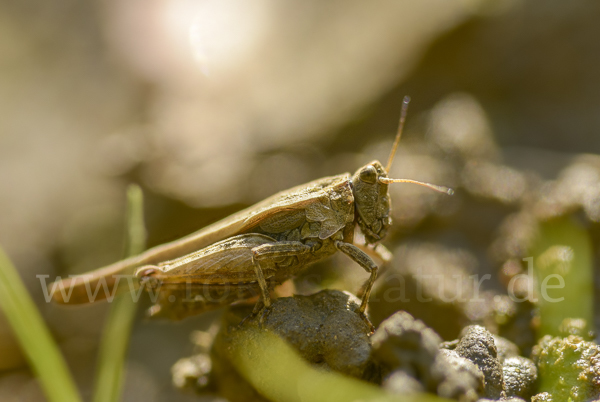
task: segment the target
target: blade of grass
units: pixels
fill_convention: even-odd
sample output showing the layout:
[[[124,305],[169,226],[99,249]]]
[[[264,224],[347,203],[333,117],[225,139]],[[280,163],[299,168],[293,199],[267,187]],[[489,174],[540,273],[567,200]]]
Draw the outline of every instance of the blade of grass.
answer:
[[[0,304],[33,370],[37,376],[49,401],[54,402],[75,402],[82,401],[62,355],[57,345],[54,341],[37,308],[32,300],[12,263],[0,247]]]
[[[114,299],[109,312],[100,346],[94,397],[93,402],[111,402],[118,401],[121,395],[124,375],[124,367],[131,330],[136,311],[137,305],[129,294],[124,294]],[[146,232],[143,215],[143,194],[141,188],[136,185],[130,185],[127,192],[128,207],[127,216],[127,229],[128,237],[126,257],[137,255],[144,250],[146,241]]]
[[[443,402],[449,400],[428,394],[393,395],[372,384],[368,383],[333,372],[328,372],[314,368],[300,357],[294,349],[276,335],[267,331],[244,330],[238,332],[231,345],[230,357],[236,368],[253,387],[270,401],[279,402],[293,402],[310,401],[317,402],[336,401],[407,402]]]

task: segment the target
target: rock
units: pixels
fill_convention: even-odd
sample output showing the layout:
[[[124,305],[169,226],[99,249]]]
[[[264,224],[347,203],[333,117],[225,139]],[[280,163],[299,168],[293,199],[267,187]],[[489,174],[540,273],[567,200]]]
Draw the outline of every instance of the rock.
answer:
[[[438,382],[432,376],[431,370],[439,350],[441,339],[432,329],[427,327],[422,321],[416,320],[408,313],[401,311],[382,322],[371,338],[373,358],[379,362],[388,370],[401,370],[422,382],[428,390],[434,390]]]
[[[381,364],[385,379],[383,383],[386,388],[404,393],[408,390],[414,393],[417,388],[413,381],[420,381],[421,389],[434,393],[447,398],[451,398],[464,402],[475,402],[483,390],[483,375],[477,366],[452,351],[440,349],[441,338],[432,330],[406,312],[398,312],[382,323],[372,337],[373,358]]]
[[[252,306],[243,305],[231,306],[224,315],[222,327],[215,339],[211,353],[213,367],[210,380],[220,394],[233,402],[240,401],[260,401],[264,400],[238,373],[228,357],[228,352],[235,333],[241,328],[261,328],[272,332],[280,336],[306,360],[316,366],[366,380],[380,381],[379,368],[372,363],[370,351],[370,328],[357,312],[361,301],[350,293],[333,290],[326,290],[309,296],[299,296],[279,298],[274,300],[270,310],[264,316],[263,323],[260,325],[260,317],[251,317],[242,322],[252,312]]]
[[[422,384],[416,379],[404,371],[398,370],[393,372],[383,380],[382,387],[388,391],[395,394],[400,394],[402,395],[415,393],[424,392],[425,390]]]
[[[272,331],[281,337],[298,350],[302,357],[313,364],[354,377],[365,379],[369,377],[371,369],[370,354],[371,349],[369,336],[371,332],[369,327],[357,312],[361,301],[355,296],[349,293],[335,290],[325,290],[309,296],[299,296],[280,298],[274,301],[271,311],[265,316],[263,328]],[[250,326],[258,324],[258,318],[247,320],[245,324]]]
[[[520,355],[519,349],[517,345],[507,339],[497,335],[493,335],[494,342],[496,346],[497,352],[497,357],[501,364],[504,364],[505,360],[510,357],[515,357]]]
[[[492,335],[486,330],[481,327],[471,326],[464,329],[462,339],[440,343],[441,352],[448,358],[453,359],[462,359],[473,365],[479,371],[482,378],[482,389],[483,387],[483,371],[476,365],[476,361],[486,361],[485,354],[489,354],[488,359],[493,360],[494,351],[481,352],[479,357],[470,354],[472,360],[468,360],[458,354],[457,349],[460,344],[464,354],[467,348],[467,334],[471,338],[479,336],[486,348],[490,348],[490,343],[489,336],[491,336],[496,349],[495,353],[498,363],[503,364],[509,360],[508,371],[510,376],[511,386],[511,393],[507,392],[507,396],[515,397],[520,396],[529,391],[533,392],[531,387],[537,377],[537,371],[534,364],[530,360],[519,357],[519,347],[507,339],[497,335]],[[492,378],[489,381],[496,382],[493,378],[497,378],[497,374],[494,370]],[[487,390],[484,392],[480,390],[479,394],[486,394],[493,391]],[[503,376],[506,376],[506,366],[503,370]],[[504,379],[505,386],[509,386],[505,377]],[[492,366],[497,367],[496,363],[492,363]],[[472,338],[469,343],[474,343]],[[529,378],[533,375],[533,381]],[[519,370],[523,370],[522,374]]]
[[[459,339],[454,339],[456,340],[442,342],[440,345],[440,349],[449,350],[455,350],[458,345],[459,341]]]
[[[504,385],[502,367],[497,356],[497,351],[493,336],[484,328],[480,326],[475,325],[464,328],[463,333],[464,334],[455,350],[461,356],[466,358],[476,364],[483,373],[485,381],[485,396],[492,399],[499,399],[505,395],[503,391]]]
[[[600,187],[600,155],[581,154],[575,157],[572,163],[561,171],[558,178],[544,187],[535,206],[536,213],[540,218],[545,220],[566,215],[578,210],[582,210],[590,221],[595,222],[600,221]]]
[[[545,401],[549,400],[564,401],[571,400],[575,402],[592,400],[600,397],[600,346],[581,337],[574,335],[570,335],[565,338],[553,337],[547,335],[542,338],[532,351],[533,362],[537,365],[540,379],[540,391],[549,395],[537,396],[539,401]]]
[[[509,317],[507,321],[501,324],[498,329],[499,335],[506,339],[510,339],[518,348],[523,354],[528,356],[536,342],[536,334],[534,328],[534,320],[536,308],[535,304],[527,300],[516,304],[516,308],[513,314]],[[517,297],[522,298],[522,295],[517,293]]]
[[[458,400],[464,402],[476,401],[484,393],[484,376],[480,369],[472,362],[458,355],[458,353],[452,350],[441,349],[436,360],[436,369],[443,373],[444,378],[439,384],[437,388],[437,394],[442,397]]]
[[[504,378],[506,397],[518,397],[529,400],[535,392],[537,383],[537,368],[531,360],[520,356],[514,356],[505,360],[503,367],[503,376]]]
[[[547,392],[542,392],[532,397],[532,402],[552,402],[553,400],[551,395]]]
[[[171,368],[172,380],[174,386],[179,389],[190,389],[199,392],[203,391],[209,384],[209,378],[212,368],[212,363],[209,355],[205,354],[199,354],[187,358],[183,358],[176,362]]]

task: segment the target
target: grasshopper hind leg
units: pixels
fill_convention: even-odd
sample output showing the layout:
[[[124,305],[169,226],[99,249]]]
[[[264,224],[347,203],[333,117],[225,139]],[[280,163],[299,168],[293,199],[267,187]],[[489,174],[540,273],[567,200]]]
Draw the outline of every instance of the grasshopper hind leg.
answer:
[[[269,287],[266,280],[260,261],[265,260],[284,257],[296,257],[302,254],[310,253],[311,247],[298,241],[283,241],[279,242],[265,244],[252,248],[252,261],[258,284],[261,291],[261,298],[256,304],[250,316],[245,318],[240,325],[241,325],[250,317],[255,317],[260,315],[259,322],[261,326],[271,307],[271,300],[269,292]]]
[[[269,292],[269,288],[264,276],[262,269],[259,262],[253,257],[253,264],[254,268],[257,278],[257,282],[259,286],[261,293],[261,297],[257,301],[251,313],[247,316],[240,322],[239,326],[242,327],[248,319],[256,317],[260,314],[259,325],[260,323],[261,328],[264,321],[265,314],[267,314],[271,306],[271,300]]]
[[[255,304],[253,309],[252,312],[242,319],[242,321],[238,324],[238,328],[242,328],[247,321],[252,318],[256,317],[264,308],[264,304],[262,300],[262,298],[259,298]]]

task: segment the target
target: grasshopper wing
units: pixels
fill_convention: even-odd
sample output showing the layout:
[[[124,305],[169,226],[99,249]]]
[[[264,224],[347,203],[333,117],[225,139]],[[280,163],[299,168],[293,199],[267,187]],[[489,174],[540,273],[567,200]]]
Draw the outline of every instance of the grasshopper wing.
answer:
[[[83,304],[90,303],[89,290],[105,286],[105,292],[97,292],[97,301],[114,294],[113,289],[118,282],[118,277],[133,275],[137,268],[146,265],[158,265],[163,262],[177,259],[233,236],[251,232],[262,223],[271,221],[284,211],[293,212],[305,209],[307,217],[321,223],[320,238],[326,238],[353,220],[353,197],[350,182],[350,174],[346,174],[319,179],[276,194],[252,206],[180,239],[150,249],[138,256],[129,258],[80,276],[76,276],[50,284],[49,288],[54,301],[63,304]]]
[[[212,285],[236,285],[242,283],[256,283],[256,276],[253,266],[253,258],[251,250],[255,247],[265,244],[277,242],[273,238],[260,234],[247,234],[230,237],[200,250],[176,259],[163,262],[155,266],[143,266],[136,271],[136,277],[152,276],[166,283],[192,283]],[[274,272],[269,261],[263,261],[261,265],[266,278],[270,278]]]

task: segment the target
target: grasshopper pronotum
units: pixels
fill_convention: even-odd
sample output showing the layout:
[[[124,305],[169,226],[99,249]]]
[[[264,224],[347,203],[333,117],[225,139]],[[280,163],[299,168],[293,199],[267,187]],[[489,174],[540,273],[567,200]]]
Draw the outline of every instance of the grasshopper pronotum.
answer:
[[[156,302],[149,314],[178,319],[261,294],[261,298],[254,308],[254,315],[269,308],[271,303],[269,289],[288,279],[306,266],[341,251],[370,273],[359,310],[363,317],[372,287],[377,275],[378,267],[368,253],[353,243],[355,227],[359,227],[368,245],[372,245],[383,239],[391,222],[389,183],[415,183],[443,193],[453,194],[449,188],[406,179],[392,179],[387,177],[403,130],[409,98],[405,96],[397,134],[385,168],[380,162],[374,161],[358,169],[354,175],[348,173],[319,179],[279,193],[257,204],[176,241],[152,248],[138,256],[126,259],[84,275],[70,278],[51,285],[53,300],[65,304],[81,304],[90,302],[88,294],[91,286],[98,286],[104,280],[110,289],[117,286],[120,277],[134,274],[147,288],[159,291]],[[377,252],[374,247],[368,252]]]

